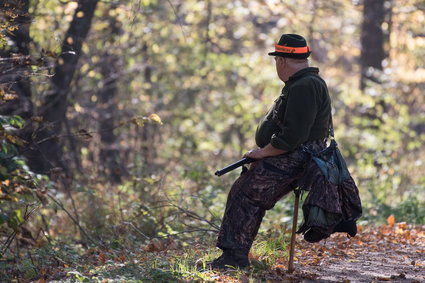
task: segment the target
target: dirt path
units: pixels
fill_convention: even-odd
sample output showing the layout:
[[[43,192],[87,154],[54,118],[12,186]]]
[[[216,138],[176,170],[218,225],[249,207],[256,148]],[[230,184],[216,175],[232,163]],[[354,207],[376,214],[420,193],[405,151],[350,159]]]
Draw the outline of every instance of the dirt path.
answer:
[[[298,240],[295,266],[297,270],[292,276],[282,274],[283,279],[306,282],[425,282],[425,228],[412,228],[403,223],[392,226],[366,229],[350,240],[343,235],[334,235],[329,239],[318,244],[310,244],[300,238]]]

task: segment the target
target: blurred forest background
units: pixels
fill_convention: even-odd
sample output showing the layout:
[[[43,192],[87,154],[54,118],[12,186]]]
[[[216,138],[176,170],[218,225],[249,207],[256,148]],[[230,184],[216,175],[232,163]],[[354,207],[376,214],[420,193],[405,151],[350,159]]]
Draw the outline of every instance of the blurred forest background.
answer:
[[[0,144],[0,255],[5,258],[19,258],[23,248],[49,249],[54,245],[74,239],[83,245],[130,245],[172,235],[188,239],[216,231],[222,215],[228,190],[239,172],[233,172],[220,178],[214,177],[215,170],[239,159],[243,153],[253,147],[256,126],[284,85],[277,78],[273,58],[268,56],[282,33],[298,33],[305,36],[312,50],[311,65],[319,67],[332,95],[336,137],[360,190],[364,208],[363,224],[383,223],[391,214],[398,221],[425,225],[425,0],[308,0],[286,1],[271,0],[253,1],[199,0],[62,0],[3,0],[0,12]],[[269,229],[272,225],[290,223],[293,199],[291,195],[278,204],[266,217],[262,229]]]

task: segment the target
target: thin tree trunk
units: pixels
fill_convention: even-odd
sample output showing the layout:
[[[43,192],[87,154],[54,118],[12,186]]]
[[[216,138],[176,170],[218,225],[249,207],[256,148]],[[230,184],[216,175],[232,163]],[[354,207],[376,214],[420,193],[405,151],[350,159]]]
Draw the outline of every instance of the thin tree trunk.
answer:
[[[116,145],[116,137],[114,133],[110,128],[115,124],[115,117],[117,110],[115,98],[117,90],[117,83],[118,77],[117,77],[119,65],[119,60],[118,55],[105,53],[104,58],[104,62],[101,68],[101,73],[105,84],[98,94],[100,104],[100,115],[101,119],[100,124],[100,130],[101,146],[99,159],[100,161],[100,168],[102,172],[108,175],[110,180],[116,183],[119,183],[121,179],[120,158],[119,151]]]
[[[387,11],[385,8],[385,0],[364,0],[363,20],[361,40],[361,55],[360,59],[361,67],[360,89],[364,90],[368,81],[372,81],[378,83],[380,82],[379,77],[379,71],[383,70],[382,61],[386,58],[386,53],[384,49],[385,36],[382,28],[386,15]]]
[[[100,71],[102,75],[103,82],[103,86],[98,94],[100,105],[99,109],[100,119],[100,130],[101,148],[99,154],[100,165],[99,168],[102,173],[107,175],[109,180],[115,183],[121,182],[121,174],[124,172],[121,164],[120,152],[117,143],[117,139],[113,130],[110,130],[115,123],[115,117],[117,113],[117,103],[116,99],[117,91],[117,84],[119,77],[121,65],[121,61],[120,57],[112,52],[106,51],[103,56],[103,60]],[[111,46],[114,46],[115,38],[118,37],[121,32],[120,24],[115,17],[109,17],[108,15],[110,33],[109,42]],[[110,9],[116,9],[113,4]]]
[[[153,129],[153,125],[145,124],[142,129],[136,128],[136,132],[142,131],[140,135],[141,139],[140,152],[144,163],[148,164],[154,160],[157,154],[156,148],[151,146],[154,144],[155,131]],[[151,84],[152,82],[152,68],[150,65],[149,58],[148,45],[144,42],[142,49],[142,60],[144,67],[145,65],[144,72],[144,79],[146,83]],[[153,94],[150,91],[149,94]],[[159,97],[158,100],[162,100]],[[139,136],[139,134],[136,135]]]

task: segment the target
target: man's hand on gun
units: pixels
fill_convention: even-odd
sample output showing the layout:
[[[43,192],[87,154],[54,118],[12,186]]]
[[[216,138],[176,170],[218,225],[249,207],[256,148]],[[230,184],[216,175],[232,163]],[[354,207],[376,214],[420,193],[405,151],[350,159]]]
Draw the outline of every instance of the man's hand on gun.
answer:
[[[249,151],[244,154],[243,157],[246,157],[254,159],[261,159],[265,157],[264,154],[263,150],[261,148],[257,148]]]
[[[223,168],[215,172],[215,175],[220,176],[225,174],[237,168],[246,164],[251,164],[250,167],[252,169],[254,168],[257,160],[262,158],[261,155],[261,150],[262,149],[259,148],[251,150],[244,154],[242,159]]]
[[[244,154],[242,159],[215,172],[215,175],[220,176],[237,168],[246,164],[252,163],[250,169],[253,169],[255,167],[258,160],[266,157],[279,155],[287,152],[284,150],[279,149],[275,148],[270,144],[262,148],[259,148],[253,149],[249,151]]]
[[[261,148],[255,148],[257,149],[253,149],[247,152],[243,155],[244,158],[248,158],[257,159],[250,164],[250,169],[256,168],[255,167],[257,163],[256,161],[259,159],[265,158],[262,156],[263,152]]]

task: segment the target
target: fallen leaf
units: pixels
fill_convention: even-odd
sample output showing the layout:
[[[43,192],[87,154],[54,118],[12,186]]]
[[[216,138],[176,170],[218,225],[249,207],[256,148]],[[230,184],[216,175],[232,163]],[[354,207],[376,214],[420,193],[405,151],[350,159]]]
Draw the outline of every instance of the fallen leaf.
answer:
[[[105,264],[106,260],[106,254],[104,252],[100,252],[98,256],[98,261],[103,264]]]
[[[388,225],[393,226],[394,226],[395,222],[395,218],[394,215],[390,215],[387,219],[387,221]]]
[[[398,227],[401,229],[407,229],[407,223],[405,222],[400,222],[402,223],[398,223]]]

